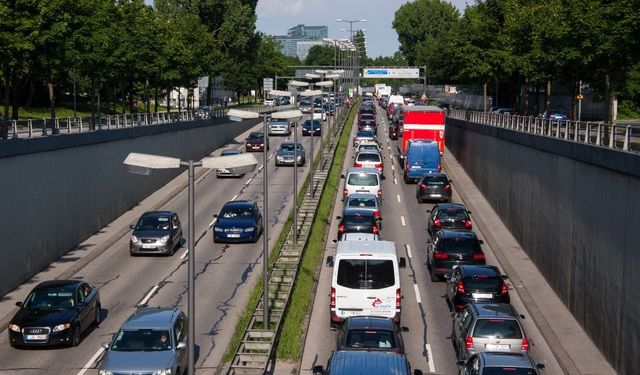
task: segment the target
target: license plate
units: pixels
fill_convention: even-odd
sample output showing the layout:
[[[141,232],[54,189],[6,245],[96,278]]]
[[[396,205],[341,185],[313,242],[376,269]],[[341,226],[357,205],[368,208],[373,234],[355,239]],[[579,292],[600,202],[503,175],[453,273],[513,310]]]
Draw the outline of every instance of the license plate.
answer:
[[[240,236],[240,234],[228,234],[227,237],[230,238],[239,238]]]
[[[38,340],[40,341],[45,340],[47,339],[47,335],[43,335],[45,334],[41,335],[26,335],[26,340]]]
[[[151,249],[155,248],[155,245],[153,244],[144,244],[143,243],[142,248],[147,249]]]
[[[489,299],[493,297],[492,294],[482,293],[472,293],[473,298],[476,299]]]
[[[439,198],[441,197],[441,194],[432,194],[429,196]]]
[[[486,350],[491,351],[509,351],[510,347],[509,345],[503,344],[486,344],[485,347]]]

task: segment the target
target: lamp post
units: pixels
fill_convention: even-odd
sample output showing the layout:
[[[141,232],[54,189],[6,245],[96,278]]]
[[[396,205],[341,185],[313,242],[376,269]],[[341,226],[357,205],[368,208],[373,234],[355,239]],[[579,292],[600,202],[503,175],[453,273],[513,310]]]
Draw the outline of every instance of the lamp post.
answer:
[[[294,241],[294,245],[297,245],[298,232],[297,219],[297,156],[298,152],[297,145],[297,137],[298,127],[296,121],[296,125],[294,133],[294,182]],[[289,84],[297,88],[306,87],[310,84],[309,83],[295,80],[290,80]],[[299,107],[299,102],[297,102],[297,106]]]
[[[312,118],[309,120],[311,125],[310,136],[310,147],[311,161],[310,166],[313,167],[314,153],[314,133],[313,114]],[[315,97],[323,95],[321,90],[306,90],[302,92],[299,95],[309,98],[314,102]],[[322,135],[322,118],[320,119],[321,131],[321,137]]]
[[[263,207],[264,215],[267,219],[267,224],[263,230],[263,320],[264,328],[268,330],[269,324],[268,283],[268,258],[269,254],[268,247],[269,225],[268,202],[268,175],[267,171],[268,153],[266,145],[268,142],[267,115],[263,114],[263,121],[264,142],[263,153],[263,192],[264,198]],[[234,121],[241,121],[244,119],[252,119],[259,118],[260,114],[256,112],[246,111],[234,109],[229,109],[228,116]],[[272,114],[273,118],[292,120],[291,119],[297,118],[288,112],[277,112]],[[270,94],[274,96],[290,96],[290,92],[272,90]]]
[[[231,155],[223,157],[207,157],[195,162],[193,160],[183,161],[177,158],[137,153],[130,153],[123,162],[128,168],[131,173],[148,175],[155,169],[175,169],[186,166],[188,170],[188,292],[188,305],[187,309],[188,317],[188,374],[193,375],[195,371],[195,246],[194,201],[194,168],[199,166],[210,169],[228,169],[233,173],[249,173],[255,170],[257,163],[256,158],[250,154]]]
[[[322,81],[316,83],[316,86],[320,86],[322,90],[324,87],[328,87],[333,86],[333,81]],[[330,112],[327,116],[327,122],[328,120],[327,128],[330,129]],[[329,100],[328,102],[329,112],[331,109],[331,104]],[[325,78],[329,78],[329,74],[325,74]],[[321,91],[320,95],[323,95],[324,91]],[[322,136],[320,137],[324,137],[324,133],[320,135]]]

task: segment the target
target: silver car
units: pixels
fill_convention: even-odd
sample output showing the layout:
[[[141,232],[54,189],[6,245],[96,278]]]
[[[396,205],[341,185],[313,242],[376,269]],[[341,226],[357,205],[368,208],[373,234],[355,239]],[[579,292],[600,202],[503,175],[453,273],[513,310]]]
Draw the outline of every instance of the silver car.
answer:
[[[381,229],[381,210],[380,203],[378,199],[375,194],[361,193],[355,193],[349,195],[346,199],[344,204],[343,215],[344,217],[344,212],[350,209],[358,208],[359,209],[364,209],[372,211],[378,222],[378,225]]]
[[[245,175],[242,173],[235,173],[228,169],[221,168],[216,170],[216,177],[220,178],[221,177],[242,177]],[[241,154],[243,152],[240,150],[223,150],[220,156],[224,156],[235,155]]]
[[[275,158],[275,165],[278,166],[289,165],[293,166],[294,162],[294,148],[296,149],[295,154],[298,166],[304,166],[306,161],[306,157],[304,149],[301,143],[297,143],[297,147],[294,147],[294,143],[286,141],[281,144],[276,153]]]
[[[100,365],[99,375],[130,374],[184,374],[188,366],[187,345],[187,318],[180,308],[140,308],[130,317],[123,324],[110,343],[105,343],[101,346],[107,350]]]
[[[291,135],[292,131],[292,127],[289,121],[285,120],[271,119],[268,125],[268,135]]]

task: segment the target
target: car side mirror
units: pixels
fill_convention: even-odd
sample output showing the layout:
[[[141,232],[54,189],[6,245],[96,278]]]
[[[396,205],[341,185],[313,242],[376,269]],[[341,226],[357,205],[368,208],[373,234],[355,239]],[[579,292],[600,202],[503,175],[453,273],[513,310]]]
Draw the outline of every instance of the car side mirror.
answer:
[[[337,239],[333,239],[332,242],[333,244],[337,244],[338,242],[338,240]]]
[[[444,277],[444,279],[448,280],[451,279],[451,275],[449,274],[445,274]]]
[[[110,343],[106,342],[103,342],[101,345],[101,347],[105,349],[109,349]]]
[[[508,279],[508,276],[506,275],[501,275],[501,278],[504,280]]]
[[[21,307],[23,303],[24,302],[16,302],[15,305],[19,307]]]
[[[315,366],[314,366],[312,371],[313,373],[313,375],[319,375],[324,374],[324,370],[323,366],[319,365]]]
[[[459,368],[463,368],[465,365],[465,361],[459,360],[461,361],[457,361],[456,363]]]
[[[414,371],[413,375],[423,375],[423,372],[419,369],[414,369]]]
[[[428,209],[427,208],[426,213],[430,213],[431,211],[432,210]]]
[[[387,178],[383,175],[381,175],[381,179],[384,180]]]
[[[478,240],[479,244],[484,244],[484,241],[482,240]]]
[[[218,218],[218,214],[213,214],[212,217],[217,218]]]
[[[336,216],[337,221],[338,220],[341,220],[342,218],[342,216]]]
[[[401,329],[402,332],[409,332],[409,328],[405,326],[402,326]]]
[[[451,183],[454,181],[450,179],[449,178],[448,182]]]
[[[179,229],[179,226],[178,225],[174,225],[173,228],[174,229]]]
[[[521,314],[519,315],[520,319],[525,319],[526,318],[525,315]]]
[[[344,179],[345,177],[344,173],[343,175],[342,173],[340,176],[341,179]]]
[[[467,211],[467,212],[470,216],[472,213],[471,211]]]
[[[536,368],[540,370],[543,370],[547,367],[543,364],[539,363],[537,365],[536,363]]]
[[[179,342],[176,347],[176,349],[181,350],[186,348],[187,347],[187,343],[185,342]]]
[[[399,267],[402,268],[406,268],[406,259],[404,257],[400,257],[399,262]]]
[[[329,267],[333,267],[334,265],[334,260],[333,256],[327,256],[326,262],[326,266]]]
[[[132,225],[129,225],[130,230],[131,229],[135,229],[136,226],[134,224],[130,224]]]
[[[380,217],[376,219],[379,221],[383,221],[383,219],[384,218]]]

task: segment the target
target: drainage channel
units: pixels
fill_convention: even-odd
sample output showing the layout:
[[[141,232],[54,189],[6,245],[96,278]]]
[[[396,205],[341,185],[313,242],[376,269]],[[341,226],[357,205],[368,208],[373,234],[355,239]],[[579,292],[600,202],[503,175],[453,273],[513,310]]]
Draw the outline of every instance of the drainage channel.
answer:
[[[320,160],[305,191],[302,203],[298,206],[297,220],[298,224],[297,229],[292,225],[282,246],[279,250],[278,256],[268,278],[269,298],[269,327],[264,326],[262,297],[254,310],[251,318],[229,368],[228,375],[260,375],[265,373],[273,355],[275,343],[280,329],[283,315],[290,298],[303,250],[305,249],[312,225],[335,153],[335,147],[338,142],[342,127],[347,118],[351,108],[347,107],[342,111],[342,115],[335,124],[341,124],[340,128],[327,132],[331,137],[329,142],[325,142]],[[298,230],[297,244],[294,244],[294,230]]]

